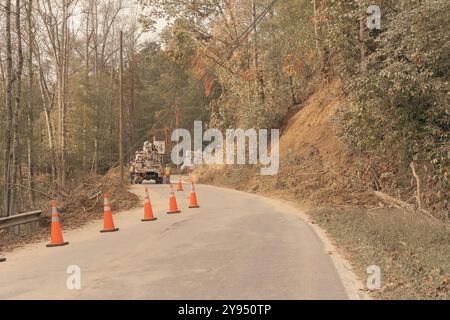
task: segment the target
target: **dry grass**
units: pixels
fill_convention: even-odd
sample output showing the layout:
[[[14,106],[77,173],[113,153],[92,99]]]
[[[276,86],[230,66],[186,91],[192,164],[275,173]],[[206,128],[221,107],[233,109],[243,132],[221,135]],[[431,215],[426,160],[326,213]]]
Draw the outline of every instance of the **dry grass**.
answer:
[[[320,225],[326,229],[355,265],[360,276],[364,277],[367,267],[373,265],[379,266],[382,271],[382,287],[381,291],[373,293],[375,297],[383,299],[450,299],[450,226],[421,216],[416,214],[408,213],[395,209],[380,209],[376,210],[360,209],[321,209],[309,210],[309,215]]]

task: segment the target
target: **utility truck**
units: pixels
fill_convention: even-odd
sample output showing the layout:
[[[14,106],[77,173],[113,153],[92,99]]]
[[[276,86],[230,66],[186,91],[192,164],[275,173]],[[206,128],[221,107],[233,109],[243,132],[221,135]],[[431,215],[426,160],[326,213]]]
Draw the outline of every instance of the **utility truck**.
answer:
[[[152,144],[149,140],[145,142],[142,151],[137,151],[134,158],[130,165],[130,182],[133,184],[141,184],[153,181],[157,184],[163,184],[164,168],[164,158],[166,150],[165,141],[156,141],[155,138]]]

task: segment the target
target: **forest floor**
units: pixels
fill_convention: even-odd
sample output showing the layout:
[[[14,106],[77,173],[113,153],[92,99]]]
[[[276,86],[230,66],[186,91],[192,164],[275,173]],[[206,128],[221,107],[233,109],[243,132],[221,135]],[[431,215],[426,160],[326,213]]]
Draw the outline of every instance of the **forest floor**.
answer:
[[[373,177],[366,162],[351,154],[342,142],[337,139],[333,119],[340,102],[340,84],[336,81],[329,84],[324,84],[283,127],[280,143],[280,170],[277,176],[264,177],[257,174],[260,168],[241,166],[209,166],[199,167],[193,175],[201,182],[256,193],[273,198],[291,201],[306,212],[319,226],[323,227],[335,241],[337,247],[342,249],[362,279],[367,279],[367,267],[375,265],[381,268],[382,276],[382,289],[371,293],[374,298],[385,299],[450,299],[450,227],[448,223],[436,221],[419,213],[409,213],[386,206],[373,193]]]
[[[137,207],[140,203],[139,198],[133,193],[129,192],[127,183],[120,184],[119,170],[116,168],[109,171],[105,176],[97,175],[90,175],[85,177],[72,188],[66,189],[71,191],[64,192],[58,200],[58,209],[61,216],[62,226],[63,230],[72,230],[77,229],[85,225],[89,222],[103,217],[103,194],[109,194],[111,205],[113,211],[126,210]],[[51,215],[50,200],[41,200],[38,205],[42,207],[42,215],[39,223],[29,224],[24,226],[20,226],[20,230],[14,230],[14,227],[0,231],[0,252],[9,251],[27,244],[41,241],[50,238],[50,225]]]

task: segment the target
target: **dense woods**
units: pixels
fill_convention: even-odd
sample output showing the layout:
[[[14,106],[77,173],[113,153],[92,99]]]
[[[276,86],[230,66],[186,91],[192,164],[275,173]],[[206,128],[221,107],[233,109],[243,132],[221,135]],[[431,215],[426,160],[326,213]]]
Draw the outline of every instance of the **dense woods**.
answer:
[[[186,1],[142,0],[136,2],[121,0],[1,0],[0,15],[1,137],[1,215],[9,215],[34,207],[43,194],[66,191],[81,176],[93,173],[103,173],[119,161],[119,32],[124,31],[124,126],[126,161],[138,145],[152,136],[163,137],[165,128],[180,126],[190,129],[194,120],[204,120],[211,126],[223,129],[230,127],[280,128],[321,83],[337,78],[341,79],[346,100],[336,120],[342,138],[356,154],[371,161],[377,169],[403,177],[410,173],[410,164],[414,163],[424,180],[426,205],[432,209],[448,208],[450,129],[449,91],[450,59],[449,36],[450,4],[445,0],[414,1],[248,0],[208,0]],[[367,6],[378,3],[382,11],[381,30],[366,30]],[[150,35],[160,19],[167,21],[158,39]],[[403,185],[405,180],[397,179],[385,188],[412,188]]]
[[[2,111],[1,122],[2,171],[0,196],[2,205],[1,215],[10,215],[36,206],[35,199],[47,200],[43,195],[67,192],[80,177],[90,174],[101,174],[118,163],[119,157],[118,129],[119,105],[119,32],[124,31],[124,130],[126,158],[133,152],[133,147],[141,143],[151,135],[161,136],[163,128],[171,126],[170,122],[177,107],[182,103],[197,105],[202,102],[203,96],[197,81],[191,81],[190,60],[174,61],[162,50],[160,42],[145,41],[145,34],[138,22],[138,9],[132,1],[113,0],[95,1],[56,0],[22,1],[1,1],[0,13],[2,22],[0,29],[2,43],[0,57],[2,87],[0,107]]]

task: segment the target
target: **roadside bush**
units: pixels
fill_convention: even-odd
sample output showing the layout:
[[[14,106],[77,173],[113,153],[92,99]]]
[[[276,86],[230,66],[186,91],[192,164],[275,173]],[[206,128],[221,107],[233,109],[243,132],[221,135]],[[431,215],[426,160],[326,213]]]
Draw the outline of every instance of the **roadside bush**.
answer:
[[[373,159],[376,166],[383,172],[389,171],[397,177],[404,175],[408,177],[409,165],[413,161],[419,164],[421,177],[425,177],[426,192],[429,204],[438,203],[439,208],[448,211],[450,179],[450,84],[450,34],[447,29],[450,19],[450,2],[443,0],[435,0],[403,12],[392,18],[383,32],[373,39],[373,51],[367,58],[367,72],[346,81],[346,90],[349,96],[339,115],[340,134],[352,149]],[[395,186],[411,189],[411,182]]]

